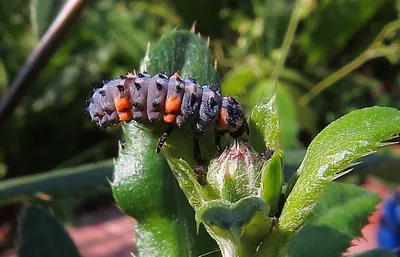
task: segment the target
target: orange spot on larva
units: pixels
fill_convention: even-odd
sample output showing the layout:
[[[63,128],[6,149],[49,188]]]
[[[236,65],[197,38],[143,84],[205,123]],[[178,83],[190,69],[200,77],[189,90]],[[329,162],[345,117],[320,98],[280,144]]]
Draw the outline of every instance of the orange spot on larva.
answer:
[[[165,104],[165,110],[168,115],[168,113],[179,112],[181,105],[182,101],[181,96],[176,95],[172,95],[168,97]]]
[[[121,121],[130,121],[132,118],[132,113],[131,115],[130,111],[124,111],[126,112],[121,112],[119,113],[119,117]]]
[[[164,121],[167,123],[172,123],[174,122],[177,115],[172,114],[168,114],[164,116]]]
[[[228,114],[227,110],[225,108],[221,108],[220,110],[218,122],[216,128],[219,130],[228,130],[229,127],[227,122]]]
[[[117,110],[119,111],[123,111],[129,108],[130,103],[129,102],[128,98],[124,97],[116,97],[115,100],[115,105]]]
[[[177,79],[179,78],[180,80],[181,78],[178,72],[175,72],[173,75],[174,78]]]

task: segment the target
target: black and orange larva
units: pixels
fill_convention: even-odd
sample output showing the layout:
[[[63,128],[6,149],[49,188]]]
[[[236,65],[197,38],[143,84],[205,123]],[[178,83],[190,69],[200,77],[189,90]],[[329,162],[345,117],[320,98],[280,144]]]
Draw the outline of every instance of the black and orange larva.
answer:
[[[153,77],[144,71],[136,75],[131,73],[109,81],[103,81],[103,87],[96,89],[91,99],[87,109],[93,121],[100,126],[106,127],[123,121],[127,122],[133,120],[139,122],[147,119],[151,122],[163,122],[171,124],[160,138],[157,149],[158,153],[174,127],[191,126],[195,134],[193,148],[195,160],[200,160],[200,151],[198,137],[203,133],[209,130],[215,130],[215,142],[217,150],[220,151],[220,141],[223,134],[228,133],[234,138],[242,136],[247,130],[247,124],[245,120],[243,111],[238,103],[233,97],[227,96],[222,97],[217,87],[213,85],[205,85],[201,86],[193,79],[182,79],[177,72],[168,78],[165,74],[159,73]]]

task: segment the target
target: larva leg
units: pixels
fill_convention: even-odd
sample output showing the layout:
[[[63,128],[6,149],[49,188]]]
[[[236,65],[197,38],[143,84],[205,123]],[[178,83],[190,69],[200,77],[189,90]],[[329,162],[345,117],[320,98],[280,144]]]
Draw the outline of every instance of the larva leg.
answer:
[[[160,153],[160,152],[162,148],[162,147],[173,130],[174,127],[173,126],[169,126],[163,134],[159,139],[159,142],[157,146],[156,152],[159,153]]]
[[[198,180],[199,184],[203,185],[207,184],[207,177],[208,165],[204,161],[202,162],[196,162],[196,166],[194,167],[194,171],[197,177],[197,182]]]
[[[193,138],[193,150],[194,160],[197,162],[201,162],[201,154],[199,142],[200,135],[195,134]]]
[[[220,154],[222,152],[221,143],[221,139],[225,133],[226,132],[216,132],[215,135],[215,147],[218,153]]]
[[[193,140],[193,151],[195,163],[194,171],[197,177],[198,182],[202,185],[204,185],[208,182],[206,182],[207,168],[208,167],[207,162],[201,159],[201,154],[199,142],[200,135],[199,134],[195,134]]]

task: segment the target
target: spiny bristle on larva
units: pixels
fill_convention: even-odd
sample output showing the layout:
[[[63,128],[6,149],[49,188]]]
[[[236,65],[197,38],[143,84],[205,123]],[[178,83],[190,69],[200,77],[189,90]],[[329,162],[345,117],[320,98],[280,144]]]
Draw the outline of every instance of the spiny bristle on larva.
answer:
[[[137,76],[133,73],[129,72],[126,74],[126,78],[134,78]]]
[[[175,72],[172,77],[176,79],[178,79],[182,80],[178,72]]]

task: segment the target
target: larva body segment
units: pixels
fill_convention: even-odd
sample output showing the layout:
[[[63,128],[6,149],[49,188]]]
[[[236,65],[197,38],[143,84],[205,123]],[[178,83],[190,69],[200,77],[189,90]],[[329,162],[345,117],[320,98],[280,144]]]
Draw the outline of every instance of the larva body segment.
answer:
[[[149,82],[152,81],[150,75],[146,73],[140,73],[136,78],[132,78],[132,82],[128,84],[128,89],[130,93],[130,101],[132,104],[132,116],[133,120],[137,121],[141,121],[147,119],[147,102],[148,90]]]
[[[196,134],[193,147],[195,154],[199,155],[198,139],[199,135],[213,129],[216,133],[216,148],[220,150],[219,144],[221,136],[225,133],[229,133],[234,137],[240,137],[247,132],[247,126],[242,109],[236,100],[230,96],[222,97],[217,87],[212,85],[199,86],[193,79],[182,79],[177,72],[170,77],[160,73],[153,76],[145,72],[137,75],[131,73],[109,81],[103,81],[103,87],[98,89],[94,92],[87,109],[94,123],[106,127],[123,121],[127,122],[133,120],[140,122],[147,119],[151,122],[164,122],[171,125],[165,133],[160,137],[157,151],[159,151],[174,127],[190,126]]]
[[[168,86],[168,77],[160,73],[156,75],[149,81],[147,103],[147,115],[150,122],[156,122],[160,121],[163,117]]]
[[[185,88],[184,89],[185,91],[183,96],[180,114],[177,118],[176,124],[177,123],[179,127],[181,125],[179,124],[184,124],[185,122],[189,122],[193,123],[200,106],[201,101],[202,97],[202,88],[196,84],[194,80],[190,79],[186,79],[184,80],[185,84]]]

